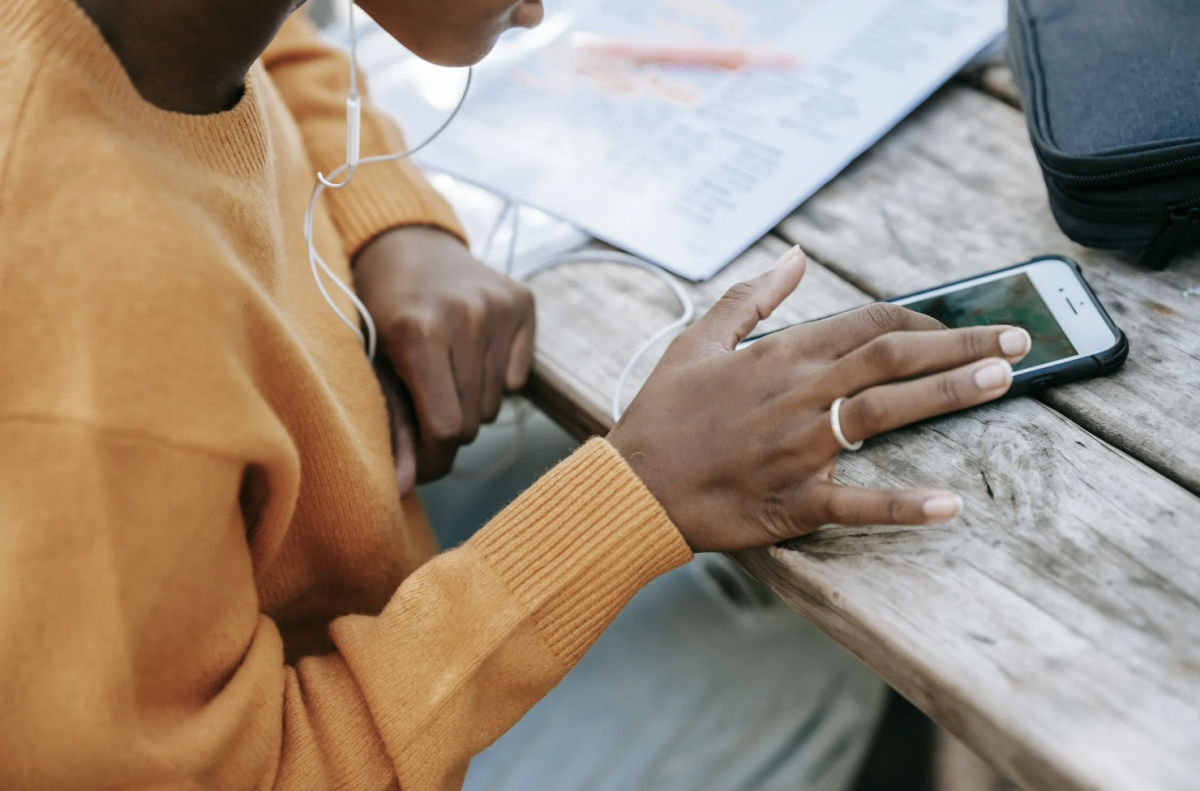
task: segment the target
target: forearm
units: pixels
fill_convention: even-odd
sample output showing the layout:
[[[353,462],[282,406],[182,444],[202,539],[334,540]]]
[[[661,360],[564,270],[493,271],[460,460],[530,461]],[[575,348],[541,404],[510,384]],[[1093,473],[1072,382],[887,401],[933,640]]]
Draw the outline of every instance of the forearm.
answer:
[[[603,441],[595,439],[533,486],[462,547],[439,556],[407,580],[379,618],[349,617],[335,623],[332,633],[342,655],[360,682],[369,707],[381,723],[380,732],[405,790],[455,788],[471,758],[510,728],[530,707],[562,679],[639,589],[656,577],[687,562],[692,555],[679,533],[617,453]]]
[[[456,788],[471,757],[506,731],[528,708],[558,682],[640,586],[691,557],[682,539],[646,490],[610,447],[597,440],[544,478],[462,548],[440,555],[405,580],[379,616],[344,616],[330,627],[338,651],[288,666],[275,622],[260,613],[237,497],[242,465],[233,459],[182,449],[141,437],[65,424],[0,424],[0,513],[7,532],[0,546],[0,576],[6,592],[0,626],[0,667],[12,691],[0,713],[0,788],[188,785],[216,789],[388,788],[398,784],[407,791]]]

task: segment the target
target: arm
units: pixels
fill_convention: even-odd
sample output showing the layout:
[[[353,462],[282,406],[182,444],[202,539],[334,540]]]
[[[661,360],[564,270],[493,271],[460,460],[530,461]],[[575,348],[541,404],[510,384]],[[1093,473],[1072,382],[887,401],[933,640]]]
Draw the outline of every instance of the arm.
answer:
[[[561,678],[635,591],[656,575],[691,557],[681,538],[611,447],[597,440],[552,473],[461,549],[437,557],[406,580],[380,615],[343,617],[331,627],[338,652],[286,665],[276,625],[260,612],[237,498],[244,465],[234,459],[136,434],[72,422],[0,419],[0,671],[5,679],[0,710],[0,788],[194,787],[236,789],[402,788],[409,791],[458,787],[470,758],[500,735]]]
[[[503,394],[523,388],[532,363],[536,320],[532,291],[473,259],[450,209],[410,160],[360,167],[347,189],[326,191],[324,198],[354,264],[355,286],[379,328],[382,350],[386,353],[385,382],[392,371],[411,397],[417,430],[410,432],[399,422],[397,476],[402,491],[450,472],[458,447],[473,440],[481,424],[494,421],[501,407]],[[322,44],[304,13],[296,13],[286,23],[262,60],[297,122],[314,167],[327,174],[345,161],[347,64],[344,55]],[[367,103],[363,106],[362,156],[402,152],[407,145],[391,120]]]
[[[798,252],[773,273],[738,287],[674,344],[607,442],[590,443],[532,487],[463,547],[436,557],[405,580],[379,615],[346,615],[330,625],[336,651],[287,664],[277,625],[261,611],[255,571],[278,560],[267,546],[290,524],[300,461],[265,413],[244,363],[240,324],[212,320],[238,310],[225,289],[183,290],[161,277],[111,277],[117,266],[77,267],[77,261],[105,261],[132,233],[56,238],[58,258],[15,241],[16,260],[38,260],[38,279],[11,277],[9,297],[29,310],[0,315],[0,373],[0,671],[0,788],[394,789],[456,789],[471,757],[498,737],[562,678],[642,585],[690,558],[689,547],[725,551],[782,541],[825,524],[926,524],[951,517],[958,507],[937,491],[864,491],[831,482],[839,448],[829,431],[828,392],[855,392],[843,409],[843,428],[854,440],[999,396],[1008,384],[980,377],[1004,361],[978,358],[1004,350],[1005,328],[915,333],[930,321],[896,308],[857,312],[795,328],[734,353],[737,343],[795,287],[803,271]],[[278,505],[264,507],[252,551],[240,505],[251,469],[266,469]],[[201,249],[184,235],[139,237],[148,261],[169,260],[168,249]],[[60,297],[82,283],[87,296],[61,311]],[[129,318],[128,305],[169,307]],[[26,354],[47,336],[54,354]]]
[[[315,172],[328,174],[346,161],[346,100],[349,89],[348,67],[345,55],[319,41],[314,27],[302,10],[290,17],[263,56],[264,65],[296,121]],[[364,167],[357,172],[350,188],[326,192],[323,198],[343,240],[348,257],[353,257],[370,241],[389,229],[408,226],[429,226],[441,229],[462,240],[466,238],[451,209],[413,162],[407,159]],[[362,157],[402,152],[409,146],[392,120],[371,104],[360,75],[360,88],[363,95],[361,146]]]
[[[303,591],[309,568],[328,559],[283,538],[290,529],[355,531],[356,525],[327,514],[294,518],[303,475],[313,471],[264,389],[272,384],[258,362],[287,365],[292,342],[207,229],[150,189],[156,174],[138,171],[123,182],[140,212],[80,189],[55,189],[54,215],[35,199],[12,202],[0,217],[0,276],[11,308],[0,315],[0,580],[0,789],[383,789],[422,791],[454,787],[471,756],[492,741],[557,682],[640,585],[690,557],[686,544],[648,492],[608,444],[592,443],[523,496],[466,546],[428,562],[403,581],[379,613],[340,618],[329,629],[337,651],[288,663],[273,612],[283,606],[277,585]],[[119,169],[122,161],[93,156],[86,135],[57,166],[78,173],[77,161]],[[16,160],[23,179],[4,194],[45,173],[37,148]],[[353,497],[353,485],[326,488],[309,483],[308,496]],[[406,539],[390,508],[374,516]]]

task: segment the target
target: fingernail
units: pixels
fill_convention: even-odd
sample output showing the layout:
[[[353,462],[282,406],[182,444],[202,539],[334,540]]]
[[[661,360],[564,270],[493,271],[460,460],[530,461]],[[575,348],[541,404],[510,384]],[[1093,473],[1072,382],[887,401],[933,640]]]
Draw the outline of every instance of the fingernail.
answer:
[[[962,512],[964,505],[962,498],[956,495],[938,495],[925,500],[921,507],[925,516],[932,520],[943,521],[955,518]]]
[[[1008,387],[1011,383],[1013,375],[1013,368],[1006,360],[994,360],[978,369],[974,374],[974,382],[981,391],[993,391]]]
[[[1008,357],[1024,357],[1031,350],[1032,340],[1030,334],[1023,328],[1018,327],[1007,330],[999,336],[999,343],[1002,350]]]
[[[777,265],[783,265],[792,263],[799,258],[802,253],[801,249],[799,245],[795,245],[781,257]]]

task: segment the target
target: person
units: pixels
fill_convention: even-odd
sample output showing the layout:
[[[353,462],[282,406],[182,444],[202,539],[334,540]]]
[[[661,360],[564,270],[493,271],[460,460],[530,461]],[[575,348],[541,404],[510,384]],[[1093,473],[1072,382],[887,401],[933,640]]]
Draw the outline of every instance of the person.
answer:
[[[835,485],[833,469],[845,444],[1004,395],[1029,336],[1007,327],[951,331],[904,309],[878,305],[780,333],[740,351],[735,346],[801,282],[805,256],[792,249],[772,271],[736,287],[675,341],[610,435],[587,442],[456,548],[439,554],[411,486],[437,477],[528,376],[536,327],[531,292],[471,260],[450,210],[406,161],[362,169],[349,189],[328,193],[314,216],[315,245],[334,273],[357,290],[383,334],[379,373],[312,282],[302,226],[315,172],[330,173],[345,157],[346,61],[317,42],[293,0],[0,0],[0,612],[0,786],[6,789],[113,788],[458,788],[472,757],[491,745],[564,678],[639,591],[699,554],[769,545],[829,524],[928,524],[954,518],[962,502],[950,492],[869,490]],[[417,55],[440,64],[467,64],[482,58],[505,28],[539,22],[536,0],[362,0],[361,6]],[[398,129],[369,108],[363,120],[363,154],[404,150]],[[683,729],[672,737],[680,761],[700,758]],[[630,756],[645,723],[627,722]],[[628,765],[624,787],[638,787],[638,767]],[[349,299],[334,291],[335,304],[352,316]]]

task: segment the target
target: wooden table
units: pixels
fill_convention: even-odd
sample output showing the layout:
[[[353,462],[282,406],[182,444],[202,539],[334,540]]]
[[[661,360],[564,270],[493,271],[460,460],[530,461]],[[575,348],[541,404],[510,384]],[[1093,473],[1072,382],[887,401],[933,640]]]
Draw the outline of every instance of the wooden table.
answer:
[[[800,243],[813,259],[805,282],[771,324],[804,320],[1053,252],[1074,256],[1133,343],[1129,362],[1119,374],[969,411],[879,439],[840,462],[839,481],[872,486],[948,485],[964,495],[967,512],[948,527],[825,529],[783,547],[743,553],[736,558],[788,602],[997,768],[1031,791],[1193,791],[1200,788],[1200,363],[1200,253],[1178,261],[1165,274],[1141,271],[1134,255],[1087,250],[1070,242],[1056,229],[1008,72],[997,65],[954,82],[714,280],[691,287],[699,308],[706,308],[730,285],[766,269],[790,244]],[[608,431],[608,402],[623,364],[643,339],[676,316],[677,307],[658,281],[636,270],[598,266],[558,269],[534,280],[541,320],[533,397],[540,406],[579,437]],[[643,382],[656,358],[651,354],[632,384]]]

